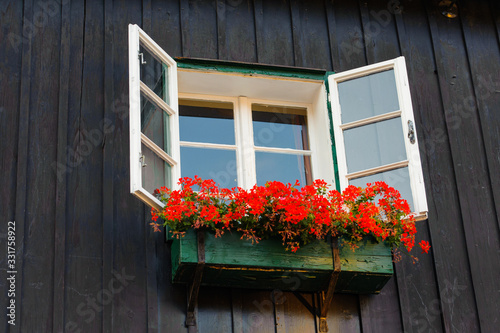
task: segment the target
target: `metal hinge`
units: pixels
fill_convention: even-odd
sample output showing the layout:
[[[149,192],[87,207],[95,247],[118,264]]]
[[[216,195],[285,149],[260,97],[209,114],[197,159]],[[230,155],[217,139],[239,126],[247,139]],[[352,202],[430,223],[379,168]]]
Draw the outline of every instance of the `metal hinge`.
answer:
[[[139,160],[140,162],[142,167],[146,167],[147,166],[146,162],[146,158],[141,152],[140,155]]]
[[[146,64],[147,63],[144,59],[144,55],[143,53],[139,53],[138,55],[142,65]]]

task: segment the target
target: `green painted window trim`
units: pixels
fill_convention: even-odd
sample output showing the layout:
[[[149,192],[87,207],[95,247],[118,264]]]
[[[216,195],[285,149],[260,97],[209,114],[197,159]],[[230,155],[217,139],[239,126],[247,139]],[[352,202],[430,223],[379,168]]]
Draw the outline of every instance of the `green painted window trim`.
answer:
[[[179,69],[208,70],[229,73],[235,73],[253,75],[262,75],[277,76],[291,78],[324,81],[326,70],[322,70],[297,67],[279,66],[250,63],[216,60],[189,58],[175,58]]]
[[[217,60],[193,58],[180,58],[175,58],[178,69],[205,70],[227,73],[234,73],[250,75],[260,75],[275,76],[288,78],[314,80],[324,82],[326,88],[327,98],[327,103],[328,115],[330,123],[330,132],[332,155],[334,166],[335,183],[337,191],[340,191],[340,180],[338,168],[335,139],[333,129],[333,121],[330,98],[329,97],[330,93],[328,81],[328,77],[335,73],[326,70],[306,68],[270,65],[251,63]]]
[[[328,113],[330,124],[330,135],[331,141],[332,155],[334,166],[334,172],[335,178],[336,190],[340,192],[341,191],[340,184],[340,179],[338,165],[338,161],[336,149],[336,145],[334,132],[333,119],[331,102],[330,97],[330,89],[328,81],[328,76],[335,74],[334,72],[325,72],[324,77],[324,81],[326,89],[327,99],[327,105]]]

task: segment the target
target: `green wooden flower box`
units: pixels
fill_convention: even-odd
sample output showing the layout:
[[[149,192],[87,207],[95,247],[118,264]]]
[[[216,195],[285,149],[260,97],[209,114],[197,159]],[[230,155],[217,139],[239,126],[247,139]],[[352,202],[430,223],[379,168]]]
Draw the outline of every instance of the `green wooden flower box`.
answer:
[[[332,253],[332,244],[324,241],[317,241],[301,247],[295,254],[284,250],[280,240],[274,239],[262,240],[257,244],[241,239],[239,234],[226,234],[219,238],[208,232],[204,232],[204,253],[205,257],[201,285],[243,288],[291,290],[296,291],[313,292],[326,290],[332,274],[334,265]],[[341,269],[334,292],[362,294],[378,293],[393,274],[391,250],[387,245],[367,239],[361,242],[359,248],[353,251],[339,241],[339,253]],[[174,283],[191,283],[198,263],[198,243],[195,231],[190,230],[185,237],[173,240],[171,249],[172,267],[172,279]]]

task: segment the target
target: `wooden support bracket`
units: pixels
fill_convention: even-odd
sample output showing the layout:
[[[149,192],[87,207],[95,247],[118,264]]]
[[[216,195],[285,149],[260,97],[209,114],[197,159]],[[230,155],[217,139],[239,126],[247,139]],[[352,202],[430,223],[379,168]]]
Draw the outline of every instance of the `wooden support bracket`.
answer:
[[[198,261],[192,282],[188,290],[187,315],[185,324],[188,329],[188,333],[197,333],[197,325],[195,312],[197,304],[199,291],[202,279],[204,266],[205,266],[205,247],[204,232],[197,232],[197,239]]]
[[[333,297],[336,285],[341,269],[340,259],[337,239],[335,238],[332,243],[332,252],[334,267],[334,269],[331,275],[329,283],[326,291],[320,292],[319,297],[319,311],[315,312],[312,305],[298,292],[293,292],[297,299],[303,303],[306,308],[315,316],[319,316],[319,332],[328,332],[328,327],[326,319]]]
[[[320,305],[319,322],[319,332],[328,332],[328,327],[326,319],[333,297],[336,285],[341,269],[340,259],[337,239],[335,238],[332,243],[332,250],[334,269],[331,276],[327,290],[320,293],[319,301]]]

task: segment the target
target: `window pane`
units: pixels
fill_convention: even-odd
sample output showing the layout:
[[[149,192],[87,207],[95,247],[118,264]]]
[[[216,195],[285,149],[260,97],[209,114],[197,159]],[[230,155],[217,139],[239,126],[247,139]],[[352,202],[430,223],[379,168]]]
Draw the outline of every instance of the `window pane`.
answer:
[[[143,59],[145,63],[140,65],[140,80],[143,82],[152,90],[163,100],[168,104],[170,104],[168,93],[168,83],[167,79],[168,66],[164,64],[159,60],[151,53],[144,47],[140,44],[140,51],[143,55]]]
[[[350,184],[361,187],[365,187],[367,183],[373,183],[376,181],[382,181],[386,182],[389,186],[393,187],[399,191],[403,199],[406,199],[408,202],[412,211],[414,210],[412,194],[410,184],[410,180],[408,167],[405,167],[369,176],[358,178],[350,181]]]
[[[168,154],[170,154],[169,125],[169,116],[160,108],[146,97],[141,94],[141,131],[157,145],[161,148]]]
[[[263,152],[256,152],[255,156],[256,160],[257,185],[262,186],[268,181],[279,181],[285,183],[290,183],[294,184],[297,179],[303,185],[307,185],[312,183],[311,163],[310,156],[286,154]]]
[[[349,173],[355,172],[371,168],[396,162],[406,160],[406,156],[401,119],[400,117],[350,129],[344,131],[344,140],[348,172]]]
[[[393,69],[386,71],[377,73],[339,83],[338,87],[341,110],[341,116],[343,124],[386,113],[399,110],[399,106],[395,78]]]
[[[236,152],[233,150],[226,150],[192,147],[181,147],[181,171],[182,177],[187,177],[194,178],[195,174],[204,179],[212,179],[222,187],[225,188],[231,188],[237,186]]]
[[[253,104],[252,107],[252,112],[254,139],[255,146],[286,148],[309,150],[307,126],[307,108],[299,108]]]
[[[180,140],[184,141],[235,145],[235,132],[233,110],[233,104],[229,102],[219,102],[205,101],[185,100],[179,99],[179,106]]]
[[[142,187],[149,192],[153,194],[154,190],[163,186],[170,188],[171,187],[170,170],[171,166],[143,144],[142,145],[142,153],[145,158],[144,162],[146,166],[142,168]]]

